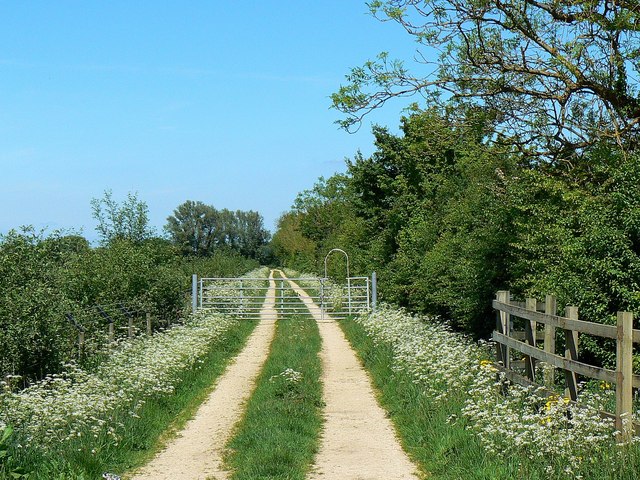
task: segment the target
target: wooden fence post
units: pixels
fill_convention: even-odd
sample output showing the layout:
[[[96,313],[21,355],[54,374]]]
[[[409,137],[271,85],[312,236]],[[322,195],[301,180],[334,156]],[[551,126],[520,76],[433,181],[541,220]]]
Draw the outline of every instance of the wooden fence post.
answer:
[[[80,359],[83,354],[84,345],[85,341],[85,328],[75,320],[73,313],[66,313],[66,317],[69,322],[77,329],[78,333],[78,358]]]
[[[371,309],[374,313],[375,312],[377,308],[377,273],[374,271],[371,276]],[[321,280],[321,292],[323,288],[323,283]],[[323,296],[321,293],[321,297],[323,300]]]
[[[108,337],[109,343],[113,343],[113,339],[115,335],[113,324],[113,318],[99,305],[95,305],[98,309],[98,313],[102,316],[109,326],[109,330]]]
[[[578,359],[579,340],[577,331],[568,330],[564,330],[565,336],[565,358],[577,361]],[[565,369],[565,378],[566,386],[565,395],[569,396],[572,401],[577,401],[578,392],[577,391],[577,377],[576,373]],[[565,310],[565,316],[570,319],[578,320],[578,308],[574,306],[567,306]]]
[[[525,341],[530,345],[536,347],[536,333],[537,325],[535,321],[525,321]],[[525,374],[531,381],[535,381],[535,358],[527,355],[525,358]],[[526,298],[525,303],[525,308],[530,311],[537,311],[537,299],[533,298]]]
[[[245,316],[244,294],[244,287],[243,280],[240,280],[240,292],[239,297],[240,295],[239,304],[239,313],[241,318],[244,318]]]
[[[504,335],[509,336],[510,326],[510,315],[505,312],[499,310],[497,314],[496,325],[496,330]],[[504,345],[498,344],[496,345],[497,351],[497,359],[498,363],[502,362],[503,366],[508,369],[510,368],[510,349]],[[510,300],[510,291],[498,291],[497,293],[496,300],[501,303],[509,304]]]
[[[633,314],[629,312],[618,312],[617,317],[617,344],[616,379],[616,413],[615,426],[618,433],[617,438],[618,443],[627,443],[631,441],[633,432],[633,425],[631,416],[632,406],[633,367],[632,363],[633,357],[632,355],[633,345],[632,335],[633,331]]]
[[[148,311],[146,314],[146,331],[148,336],[151,336],[152,334],[152,330],[151,315]]]
[[[124,317],[128,319],[128,338],[133,338],[134,334],[134,326],[133,321],[134,313],[128,309],[125,305],[121,303],[120,306],[120,310],[122,313]]]
[[[197,274],[193,274],[192,277],[192,313],[196,313],[198,306],[198,278]],[[200,302],[202,302],[202,293],[200,296]]]
[[[107,322],[108,326],[108,341],[110,344],[113,343],[115,334],[114,333],[114,321],[108,313],[99,305],[97,305],[97,307],[98,311],[105,321]]]
[[[549,353],[555,354],[555,327],[547,324],[545,325],[544,340],[544,350]],[[546,295],[545,300],[545,314],[550,315],[557,315],[557,306],[556,297],[552,295]],[[555,368],[548,364],[544,374],[544,383],[547,388],[553,388],[555,381]]]

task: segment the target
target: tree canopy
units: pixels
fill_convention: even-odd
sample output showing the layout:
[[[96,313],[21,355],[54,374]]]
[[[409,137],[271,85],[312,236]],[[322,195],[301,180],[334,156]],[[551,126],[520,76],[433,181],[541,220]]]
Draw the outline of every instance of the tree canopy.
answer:
[[[415,74],[400,61],[390,59],[386,53],[352,70],[347,77],[348,83],[333,95],[333,106],[347,115],[340,123],[347,128],[358,125],[364,116],[392,98],[421,94],[432,104],[453,101],[475,103],[494,113],[497,134],[494,139],[516,146],[523,152],[553,160],[564,160],[605,138],[621,147],[635,147],[640,129],[640,8],[637,2],[624,0],[376,0],[369,3],[370,10],[379,20],[397,22],[417,41],[416,61],[430,67],[426,74]]]
[[[91,205],[94,219],[98,222],[96,229],[100,236],[101,242],[104,245],[116,240],[126,240],[138,243],[153,237],[154,229],[149,225],[148,207],[146,203],[138,198],[137,193],[128,193],[127,198],[121,204],[114,200],[112,190],[106,190],[102,198],[95,198],[91,200]]]
[[[516,151],[506,151],[489,140],[493,118],[480,108],[455,111],[435,107],[403,117],[398,135],[382,127],[373,127],[376,149],[370,157],[359,154],[347,162],[347,173],[324,179],[298,196],[291,210],[282,217],[274,237],[274,249],[286,266],[322,273],[322,259],[330,248],[339,247],[349,252],[355,274],[378,273],[380,297],[415,311],[441,316],[455,327],[477,336],[486,335],[496,324],[491,302],[497,290],[509,289],[516,297],[556,295],[560,306],[577,305],[582,319],[615,325],[615,311],[640,311],[640,155],[634,151],[624,153],[607,141],[585,152],[585,163],[591,167],[577,174],[563,163],[539,163]],[[607,348],[595,341],[585,340],[583,352],[605,364],[610,360]]]
[[[259,258],[263,253],[262,249],[268,243],[270,235],[264,227],[263,217],[256,211],[231,211],[227,209],[218,210],[214,207],[199,201],[188,200],[176,208],[173,213],[167,219],[165,229],[174,244],[181,249],[184,254],[202,256],[210,255],[217,249],[226,248],[234,250],[245,256],[252,258]]]

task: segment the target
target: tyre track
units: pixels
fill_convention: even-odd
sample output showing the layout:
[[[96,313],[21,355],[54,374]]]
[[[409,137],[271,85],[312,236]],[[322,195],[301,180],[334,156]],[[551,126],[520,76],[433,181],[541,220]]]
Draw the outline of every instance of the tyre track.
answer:
[[[312,471],[307,478],[311,480],[414,480],[418,478],[417,470],[401,447],[393,427],[385,412],[378,404],[369,378],[337,323],[325,314],[323,322],[320,309],[299,285],[287,279],[289,283],[316,319],[322,339],[321,357],[323,365],[323,398],[326,405],[324,416],[325,422],[319,451]],[[277,271],[285,278],[284,272]]]
[[[261,312],[261,320],[250,336],[244,349],[227,368],[225,372],[219,379],[214,389],[182,431],[149,463],[130,478],[134,480],[220,480],[228,478],[228,473],[223,468],[222,460],[225,446],[237,422],[241,419],[246,403],[254,389],[256,380],[267,358],[270,345],[274,337],[277,313],[275,309],[275,283],[272,270],[269,277],[269,286]]]

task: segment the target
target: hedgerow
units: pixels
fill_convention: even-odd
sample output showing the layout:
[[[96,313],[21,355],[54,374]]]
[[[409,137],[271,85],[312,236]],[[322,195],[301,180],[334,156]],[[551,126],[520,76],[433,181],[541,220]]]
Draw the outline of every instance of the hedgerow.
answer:
[[[10,374],[15,384],[18,375],[23,386],[62,370],[64,364],[79,357],[77,345],[78,331],[68,320],[67,314],[72,314],[77,324],[86,330],[85,354],[102,347],[106,338],[107,322],[99,312],[98,307],[103,308],[118,326],[126,327],[122,306],[136,314],[136,326],[141,326],[147,313],[152,314],[154,330],[176,322],[188,308],[191,277],[193,273],[210,276],[223,275],[238,276],[258,266],[257,262],[231,252],[218,252],[210,257],[196,258],[183,257],[167,240],[153,238],[137,243],[124,239],[116,239],[103,246],[92,248],[83,237],[55,232],[48,235],[27,228],[0,236],[0,380]],[[126,335],[126,331],[116,328],[116,334]]]

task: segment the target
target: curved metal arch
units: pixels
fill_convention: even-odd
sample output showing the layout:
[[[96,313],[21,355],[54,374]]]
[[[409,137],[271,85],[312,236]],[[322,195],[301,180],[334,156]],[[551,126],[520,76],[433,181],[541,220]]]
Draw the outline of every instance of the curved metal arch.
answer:
[[[330,250],[325,257],[324,262],[324,278],[328,278],[327,273],[327,261],[329,256],[334,252],[340,252],[344,254],[346,258],[347,274],[347,278],[350,278],[349,256],[348,255],[344,250],[337,248],[333,248],[335,249]]]

